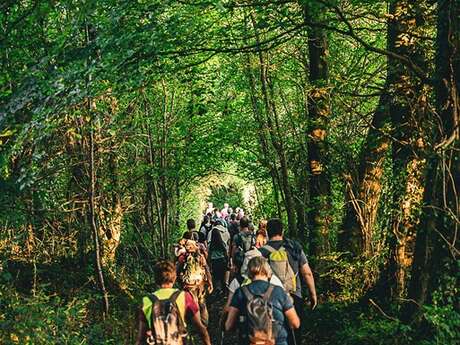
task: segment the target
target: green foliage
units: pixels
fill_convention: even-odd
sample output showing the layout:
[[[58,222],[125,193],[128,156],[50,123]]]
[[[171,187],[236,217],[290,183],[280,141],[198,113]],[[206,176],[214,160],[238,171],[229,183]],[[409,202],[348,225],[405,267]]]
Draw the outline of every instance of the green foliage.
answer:
[[[378,277],[383,258],[378,256],[368,259],[358,259],[350,261],[347,256],[348,253],[340,253],[332,253],[319,259],[315,264],[321,268],[320,287],[322,290],[331,292],[331,299],[344,301],[345,303],[355,302],[366,293],[369,288],[374,285]]]
[[[211,189],[211,195],[208,200],[213,203],[214,206],[222,209],[224,204],[224,203],[228,203],[232,208],[240,207],[244,207],[244,203],[242,195],[242,191],[235,185],[230,185],[228,186],[222,186],[216,187]]]
[[[8,284],[0,284],[0,343],[9,345],[18,344],[80,344],[84,343],[107,344],[119,344],[126,341],[127,333],[122,331],[126,326],[121,322],[111,318],[104,321],[95,322],[92,316],[96,311],[95,306],[99,305],[96,296],[80,294],[74,298],[64,299],[59,296],[51,296],[39,290],[34,297],[22,295],[16,292],[13,287]]]

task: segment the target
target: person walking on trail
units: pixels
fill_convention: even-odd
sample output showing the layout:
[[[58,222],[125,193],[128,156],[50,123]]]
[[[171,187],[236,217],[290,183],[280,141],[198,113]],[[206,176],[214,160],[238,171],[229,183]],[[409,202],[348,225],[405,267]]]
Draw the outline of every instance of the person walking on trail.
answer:
[[[248,265],[248,275],[252,282],[237,289],[232,298],[228,311],[228,316],[225,323],[225,329],[227,332],[233,329],[239,322],[240,340],[239,344],[246,345],[254,345],[258,344],[271,345],[287,345],[288,334],[291,333],[291,328],[298,328],[300,325],[300,320],[296,312],[291,300],[287,294],[281,287],[272,285],[268,281],[272,273],[267,260],[262,257],[256,257],[251,259]]]
[[[256,247],[259,248],[265,245],[267,241],[267,220],[263,219],[259,221],[258,228],[256,235]]]
[[[228,203],[224,203],[224,207],[221,211],[221,215],[224,220],[229,216],[229,205]]]
[[[297,314],[302,318],[304,314],[304,308],[305,302],[302,296],[301,279],[304,280],[309,291],[310,302],[310,306],[313,311],[317,304],[317,299],[314,278],[306,256],[301,246],[298,242],[283,237],[283,224],[281,220],[277,218],[272,218],[267,223],[267,232],[269,240],[266,245],[259,249],[263,256],[267,258],[274,274],[282,281],[286,291],[291,295]],[[290,345],[301,344],[301,327],[295,331],[295,339],[291,333],[288,341]]]
[[[214,207],[212,202],[208,202],[208,206],[205,212],[206,215],[211,214],[213,214],[214,211]]]
[[[160,287],[151,295],[145,297],[137,315],[138,331],[136,341],[136,345],[152,344],[175,345],[184,345],[187,334],[186,322],[190,320],[200,334],[202,341],[205,345],[210,345],[211,343],[207,329],[201,321],[199,309],[198,305],[190,293],[173,288],[176,278],[176,269],[174,264],[169,261],[160,261],[155,265],[154,272],[155,283]]]
[[[232,241],[232,246],[230,250],[230,256],[232,259],[232,265],[241,267],[243,263],[245,257],[245,253],[252,249],[255,245],[255,237],[253,231],[250,230],[250,220],[246,217],[240,218],[240,231],[234,237]]]
[[[177,266],[176,270],[179,277],[179,281],[183,289],[191,293],[195,298],[199,305],[202,322],[207,325],[209,317],[205,300],[207,292],[209,295],[213,290],[212,278],[209,267],[207,263],[207,251],[202,243],[197,242],[197,234],[193,232],[185,232],[183,238],[175,248],[175,252],[177,259]]]
[[[193,233],[197,235],[196,237],[198,238],[198,231],[196,231],[196,224],[194,219],[188,219],[186,223],[187,231],[188,232]]]
[[[247,267],[250,260],[249,259],[248,263],[243,262],[243,266],[238,266],[238,263],[236,263],[235,268],[235,273],[234,277],[228,287],[228,296],[226,304],[223,311],[223,320],[227,319],[226,318],[226,314],[230,305],[233,296],[237,289],[244,285],[247,285],[251,283],[251,279],[249,277]],[[272,274],[269,280],[270,284],[280,287],[284,289],[283,283],[279,279],[277,276]],[[263,255],[256,249],[258,248],[254,248],[255,254],[250,258]]]
[[[208,244],[210,244],[211,240],[211,233],[212,233],[214,229],[218,230],[226,248],[228,253],[230,242],[230,234],[225,225],[223,220],[219,219],[215,221],[211,232],[209,232],[208,237]]]
[[[208,248],[209,253],[208,256],[211,263],[211,268],[214,285],[216,288],[216,292],[222,293],[225,289],[227,284],[226,277],[229,265],[228,248],[227,244],[223,239],[221,230],[217,227],[214,227],[210,234],[210,240]]]
[[[203,220],[200,226],[199,232],[203,234],[207,242],[208,235],[212,229],[212,227],[211,218],[207,215],[206,214],[203,218]]]
[[[230,216],[230,218],[228,224],[228,230],[230,234],[231,242],[233,241],[235,235],[239,233],[239,223],[236,219],[236,214],[234,213],[233,212]]]

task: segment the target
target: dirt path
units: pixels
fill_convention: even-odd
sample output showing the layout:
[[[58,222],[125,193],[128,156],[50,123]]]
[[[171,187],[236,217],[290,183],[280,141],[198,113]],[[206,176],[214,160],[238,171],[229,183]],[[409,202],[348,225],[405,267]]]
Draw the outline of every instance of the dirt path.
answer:
[[[238,336],[237,329],[229,333],[226,333],[222,343],[222,330],[220,326],[220,322],[222,311],[227,299],[227,294],[222,294],[214,295],[214,294],[208,297],[207,302],[209,316],[209,320],[208,331],[210,335],[211,339],[211,343],[214,345],[238,345]],[[195,334],[193,337],[194,339],[193,344],[196,345],[201,344],[201,341],[199,340],[199,336]]]

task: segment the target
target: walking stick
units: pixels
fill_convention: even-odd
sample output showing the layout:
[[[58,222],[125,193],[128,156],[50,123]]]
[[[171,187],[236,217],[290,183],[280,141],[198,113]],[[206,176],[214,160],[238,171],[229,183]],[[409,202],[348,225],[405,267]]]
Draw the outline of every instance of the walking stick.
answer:
[[[224,329],[221,333],[221,338],[220,345],[224,345],[224,338],[225,332]]]
[[[293,328],[291,328],[292,337],[293,341],[293,345],[297,345],[297,340],[295,336],[295,333]]]

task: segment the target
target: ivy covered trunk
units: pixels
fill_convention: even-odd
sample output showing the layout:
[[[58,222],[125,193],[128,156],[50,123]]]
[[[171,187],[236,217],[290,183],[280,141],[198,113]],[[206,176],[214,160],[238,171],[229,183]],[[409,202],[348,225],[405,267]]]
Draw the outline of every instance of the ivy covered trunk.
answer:
[[[416,235],[415,228],[418,221],[423,194],[425,161],[420,155],[425,144],[424,131],[424,122],[427,110],[428,87],[400,57],[406,58],[424,72],[427,68],[425,57],[418,38],[423,34],[424,14],[427,9],[426,3],[422,1],[416,4],[407,0],[391,2],[390,7],[390,14],[388,30],[389,51],[397,55],[389,58],[389,66],[388,75],[390,86],[390,101],[389,108],[392,124],[393,189],[394,211],[392,223],[392,232],[389,239],[390,248],[389,283],[393,296],[402,296],[405,290],[407,272],[410,268],[413,248]]]
[[[308,216],[310,231],[310,252],[313,257],[318,257],[328,252],[330,248],[329,237],[331,218],[330,213],[331,209],[330,196],[331,187],[327,169],[328,158],[327,135],[330,112],[330,107],[328,77],[328,43],[326,31],[313,25],[308,31],[309,73],[310,91],[308,95],[308,142],[309,182],[309,194],[310,202]],[[305,5],[304,10],[305,19],[309,21],[313,18],[319,21],[323,16],[323,9]]]
[[[362,255],[366,258],[371,258],[374,252],[373,239],[377,218],[377,214],[382,188],[385,161],[390,145],[390,137],[384,133],[389,131],[388,95],[384,94],[380,96],[379,103],[376,110],[363,147],[360,156],[360,167],[358,173],[358,178],[356,182],[350,176],[347,182],[347,188],[348,192],[346,214],[338,240],[338,246],[341,251],[351,252],[353,256],[358,257]]]
[[[408,321],[420,316],[421,306],[431,300],[438,293],[437,300],[450,301],[458,307],[459,300],[455,293],[460,283],[458,272],[459,246],[458,232],[460,228],[460,204],[459,200],[460,180],[460,116],[460,3],[455,0],[438,1],[437,45],[436,62],[436,74],[435,87],[437,116],[432,117],[432,134],[434,145],[427,150],[428,165],[422,217],[418,228],[411,279],[408,291],[408,302],[404,309],[404,318]]]

